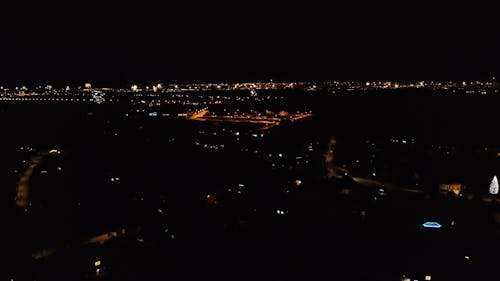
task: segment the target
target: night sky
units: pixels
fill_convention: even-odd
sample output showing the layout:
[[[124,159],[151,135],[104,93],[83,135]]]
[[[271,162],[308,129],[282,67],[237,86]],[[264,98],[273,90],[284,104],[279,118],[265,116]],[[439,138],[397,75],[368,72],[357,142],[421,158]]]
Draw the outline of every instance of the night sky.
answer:
[[[214,1],[202,4],[188,1],[171,4],[160,4],[145,0],[128,3],[121,1],[58,1],[27,0],[23,1],[3,1],[0,5],[0,81],[3,85],[32,84],[47,84],[62,85],[89,82],[99,85],[128,85],[132,83],[227,81],[297,80],[468,79],[489,79],[500,72],[500,24],[494,8],[486,6],[450,7],[421,2],[407,7],[376,4],[367,7],[361,3],[345,5],[321,4],[308,1],[303,4],[283,2],[273,4],[251,1]]]

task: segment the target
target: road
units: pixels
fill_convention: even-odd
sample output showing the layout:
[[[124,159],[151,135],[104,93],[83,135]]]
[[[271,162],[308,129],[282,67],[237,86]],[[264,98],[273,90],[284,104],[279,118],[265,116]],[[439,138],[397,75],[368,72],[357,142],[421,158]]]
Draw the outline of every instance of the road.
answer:
[[[21,177],[18,183],[16,198],[16,205],[20,207],[26,207],[30,205],[30,180],[35,169],[41,162],[44,156],[35,156],[31,158],[31,162],[27,169]]]
[[[387,190],[395,190],[404,192],[417,193],[423,194],[424,192],[423,191],[415,188],[406,188],[400,187],[390,183],[381,182],[375,179],[358,177],[352,177],[353,180],[361,185],[376,188],[383,188]]]
[[[251,115],[253,114],[241,115],[222,116],[214,115],[207,115],[210,111],[206,109],[204,109],[187,116],[187,119],[192,120],[202,121],[209,122],[221,122],[242,123],[246,123],[261,124],[265,125],[266,129],[270,128],[274,126],[279,126],[282,122],[288,119],[284,117],[265,116]],[[302,113],[300,114],[295,114],[287,115],[289,121],[293,122],[313,116],[311,113]]]

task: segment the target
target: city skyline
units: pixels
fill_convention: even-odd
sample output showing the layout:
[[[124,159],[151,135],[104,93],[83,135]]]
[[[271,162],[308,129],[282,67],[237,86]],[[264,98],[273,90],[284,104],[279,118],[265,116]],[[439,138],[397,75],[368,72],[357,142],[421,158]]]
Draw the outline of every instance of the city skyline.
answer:
[[[447,281],[494,280],[499,273],[500,233],[500,133],[497,114],[500,101],[500,18],[495,14],[496,6],[478,3],[389,3],[375,2],[321,3],[317,1],[192,1],[0,0],[0,206],[2,263],[0,267],[0,280],[52,281],[177,280],[325,280]]]

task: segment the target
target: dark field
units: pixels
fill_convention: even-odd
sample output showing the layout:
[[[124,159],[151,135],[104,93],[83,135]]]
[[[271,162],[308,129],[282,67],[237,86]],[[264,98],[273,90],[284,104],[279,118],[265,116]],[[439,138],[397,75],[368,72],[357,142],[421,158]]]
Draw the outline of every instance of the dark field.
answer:
[[[236,106],[242,110],[313,111],[312,118],[261,131],[257,127],[198,122],[175,117],[150,117],[146,114],[136,114],[128,103],[101,104],[1,103],[0,108],[1,145],[0,172],[1,239],[4,261],[0,269],[0,277],[9,280],[148,280],[187,279],[203,274],[208,280],[263,279],[401,280],[402,274],[422,281],[426,275],[432,275],[432,280],[494,280],[497,275],[499,230],[494,218],[498,211],[498,202],[485,202],[492,177],[500,172],[500,136],[498,112],[499,96],[471,96],[411,91],[406,93],[380,92],[333,94],[293,92],[275,92],[285,100]],[[16,206],[16,184],[34,155],[45,155],[31,177],[30,196],[32,205],[27,208]],[[346,169],[349,174],[328,178],[324,157],[331,137],[336,138],[334,169]],[[459,181],[473,197],[455,197],[438,193],[438,184]],[[354,181],[354,177],[373,178],[397,187],[380,190]],[[127,233],[99,243],[84,244],[89,238],[122,229]],[[423,229],[421,223],[437,220],[443,226],[439,229]],[[194,143],[224,144],[223,149],[209,150]],[[33,254],[45,249],[54,251],[42,258],[33,258]],[[159,107],[158,112],[169,112],[173,108]],[[405,144],[395,144],[391,139],[405,140]],[[60,150],[60,154],[46,154],[51,149]],[[416,188],[417,192],[405,192],[406,187]],[[241,138],[235,139],[234,131],[241,132]],[[232,111],[231,106],[219,105]]]

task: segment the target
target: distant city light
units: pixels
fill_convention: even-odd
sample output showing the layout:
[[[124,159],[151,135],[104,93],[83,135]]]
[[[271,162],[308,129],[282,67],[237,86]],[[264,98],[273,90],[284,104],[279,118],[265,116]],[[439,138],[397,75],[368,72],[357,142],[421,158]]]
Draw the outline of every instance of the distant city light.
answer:
[[[431,276],[430,275],[426,275],[425,278],[426,281],[430,281],[431,280]]]

